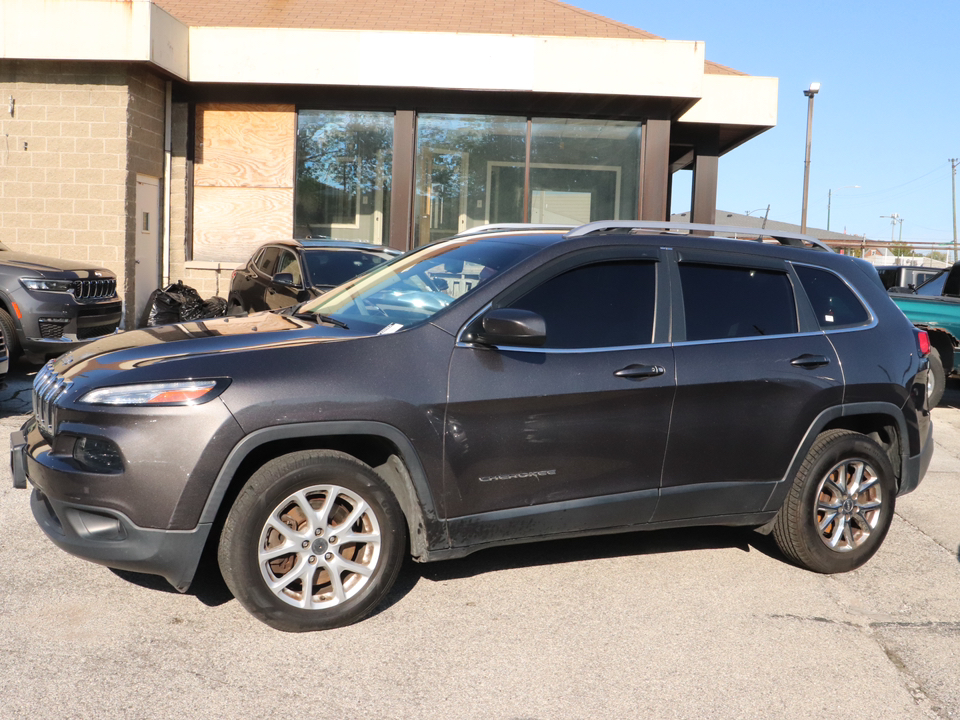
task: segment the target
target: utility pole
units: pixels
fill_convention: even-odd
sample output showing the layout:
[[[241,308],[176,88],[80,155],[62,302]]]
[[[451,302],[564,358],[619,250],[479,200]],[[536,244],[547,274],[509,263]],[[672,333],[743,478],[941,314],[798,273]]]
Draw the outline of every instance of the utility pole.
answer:
[[[953,215],[953,236],[954,262],[957,262],[958,258],[957,227],[956,192],[956,178],[957,166],[960,161],[958,158],[949,158],[952,169],[952,193]]]

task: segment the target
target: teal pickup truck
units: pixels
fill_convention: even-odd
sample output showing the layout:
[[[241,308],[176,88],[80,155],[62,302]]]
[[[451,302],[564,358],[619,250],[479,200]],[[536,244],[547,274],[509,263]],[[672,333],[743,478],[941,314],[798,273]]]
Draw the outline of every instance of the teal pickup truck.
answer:
[[[889,295],[914,325],[927,331],[933,348],[930,355],[930,365],[931,371],[928,375],[928,392],[931,407],[938,404],[944,392],[946,378],[955,373],[960,374],[960,261],[913,290],[900,292],[906,288],[892,287]]]

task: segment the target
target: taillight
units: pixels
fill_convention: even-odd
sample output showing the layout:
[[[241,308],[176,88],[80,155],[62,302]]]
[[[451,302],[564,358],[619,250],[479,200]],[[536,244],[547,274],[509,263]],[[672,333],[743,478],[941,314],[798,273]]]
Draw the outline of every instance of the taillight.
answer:
[[[930,354],[931,346],[929,336],[926,331],[915,328],[915,331],[917,340],[917,344],[920,355],[925,357]]]

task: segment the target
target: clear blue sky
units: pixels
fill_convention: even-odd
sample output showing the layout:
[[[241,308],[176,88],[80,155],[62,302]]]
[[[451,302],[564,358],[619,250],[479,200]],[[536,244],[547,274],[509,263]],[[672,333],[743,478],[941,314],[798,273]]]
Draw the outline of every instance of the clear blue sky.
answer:
[[[904,221],[896,226],[905,241],[950,242],[954,239],[950,158],[960,158],[960,0],[724,0],[689,0],[683,3],[658,3],[635,0],[565,0],[571,4],[668,39],[705,41],[707,59],[751,75],[779,77],[778,125],[721,158],[717,208],[742,213],[771,205],[770,218],[800,224],[807,107],[803,91],[815,80],[823,84],[815,100],[808,226],[826,228],[828,191],[832,189],[830,229],[882,240],[891,238],[891,220],[880,217],[898,213]],[[688,210],[689,199],[677,197],[673,211]]]

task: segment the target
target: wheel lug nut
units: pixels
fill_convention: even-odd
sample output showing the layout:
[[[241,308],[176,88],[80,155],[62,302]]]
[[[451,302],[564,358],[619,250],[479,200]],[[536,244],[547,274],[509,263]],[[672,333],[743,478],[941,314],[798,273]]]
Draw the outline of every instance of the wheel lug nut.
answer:
[[[329,552],[325,554],[325,559],[329,561],[333,559],[334,556],[333,553]]]
[[[317,560],[317,557],[311,555],[308,560],[309,563],[312,564],[316,564]]]
[[[315,531],[315,535],[318,536],[322,536],[323,532],[323,529],[321,528],[317,528]]]
[[[338,540],[336,535],[330,537],[329,541],[331,544],[335,544]]]
[[[302,544],[302,548],[306,548],[310,545],[309,541],[303,541]]]

